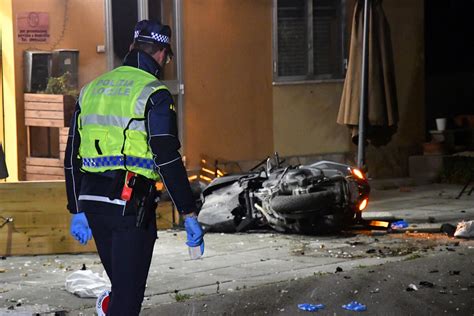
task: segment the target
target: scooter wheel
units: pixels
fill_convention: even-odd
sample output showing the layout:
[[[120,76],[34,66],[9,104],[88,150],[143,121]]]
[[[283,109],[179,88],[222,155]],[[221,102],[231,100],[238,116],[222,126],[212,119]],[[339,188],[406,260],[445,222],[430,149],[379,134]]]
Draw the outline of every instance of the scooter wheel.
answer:
[[[331,207],[334,207],[335,201],[335,196],[334,192],[328,191],[320,191],[307,194],[295,195],[290,195],[286,196],[282,195],[274,197],[269,204],[274,211],[284,213],[291,213],[296,211],[319,210],[324,211]]]

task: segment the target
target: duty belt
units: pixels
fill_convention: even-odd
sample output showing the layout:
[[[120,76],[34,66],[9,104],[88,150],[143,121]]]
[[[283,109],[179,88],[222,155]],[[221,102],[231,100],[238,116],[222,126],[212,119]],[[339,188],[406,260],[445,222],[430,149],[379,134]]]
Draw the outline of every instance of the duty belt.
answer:
[[[103,156],[105,157],[85,158],[83,156],[82,160],[83,166],[91,168],[96,168],[116,166],[132,166],[141,168],[146,169],[153,170],[155,165],[152,159],[143,158],[131,156],[126,156],[126,158],[123,156]]]

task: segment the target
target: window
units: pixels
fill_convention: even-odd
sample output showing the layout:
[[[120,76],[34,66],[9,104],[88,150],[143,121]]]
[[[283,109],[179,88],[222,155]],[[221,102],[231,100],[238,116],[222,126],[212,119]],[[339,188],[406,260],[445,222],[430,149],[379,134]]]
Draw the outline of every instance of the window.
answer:
[[[308,80],[319,80],[342,79],[345,73],[346,56],[345,47],[345,26],[346,22],[345,11],[345,0],[274,0],[274,65],[273,72],[275,81],[282,82]]]

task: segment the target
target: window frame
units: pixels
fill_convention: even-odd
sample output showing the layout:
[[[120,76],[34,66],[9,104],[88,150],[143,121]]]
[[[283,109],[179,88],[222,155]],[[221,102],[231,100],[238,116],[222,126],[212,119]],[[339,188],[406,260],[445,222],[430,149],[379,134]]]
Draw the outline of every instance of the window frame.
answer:
[[[273,60],[272,65],[273,85],[286,84],[317,83],[340,82],[344,81],[348,61],[347,50],[347,0],[339,0],[341,13],[340,22],[340,29],[341,35],[340,40],[341,58],[340,62],[342,71],[339,78],[335,78],[338,74],[333,73],[329,78],[328,75],[314,75],[314,47],[313,43],[314,39],[313,34],[313,0],[306,0],[307,16],[307,35],[306,42],[309,49],[308,52],[308,68],[305,75],[287,76],[280,76],[278,73],[278,59],[279,55],[278,48],[278,0],[273,0],[272,13],[272,49]]]

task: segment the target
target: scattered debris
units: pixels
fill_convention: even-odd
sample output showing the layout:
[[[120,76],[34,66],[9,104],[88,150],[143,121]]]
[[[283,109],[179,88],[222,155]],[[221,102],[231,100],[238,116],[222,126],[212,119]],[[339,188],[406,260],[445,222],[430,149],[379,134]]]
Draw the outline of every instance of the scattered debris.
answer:
[[[378,288],[375,289],[370,291],[370,293],[375,294],[380,292],[380,289]]]
[[[366,311],[367,309],[366,305],[363,304],[356,301],[353,301],[349,303],[342,306],[342,308],[347,309],[345,310],[358,311]]]
[[[298,307],[300,310],[313,312],[316,311],[326,308],[324,304],[313,304],[305,303],[303,304],[298,304]]]
[[[442,224],[441,229],[440,227],[441,231],[442,232],[446,234],[450,237],[453,237],[456,230],[456,226],[453,225],[448,223],[444,223],[446,224]]]
[[[474,221],[470,220],[472,221],[462,221],[459,223],[457,225],[456,229],[454,233],[454,237],[469,238],[474,237]]]
[[[348,244],[352,246],[362,245],[366,244],[364,242],[356,241],[352,242],[348,242]]]
[[[401,229],[406,228],[408,227],[408,223],[404,220],[399,220],[401,221],[398,221],[391,223],[390,228],[393,230]]]
[[[419,285],[423,287],[433,288],[434,287],[434,283],[427,281],[420,281]]]
[[[76,295],[80,297],[97,297],[106,290],[111,288],[110,282],[106,276],[105,270],[101,277],[98,273],[94,273],[90,270],[79,270],[72,273],[66,277],[65,286],[67,291]]]
[[[406,287],[406,291],[410,292],[411,291],[418,291],[418,287],[417,289],[416,285],[412,284],[409,284],[407,288]]]

